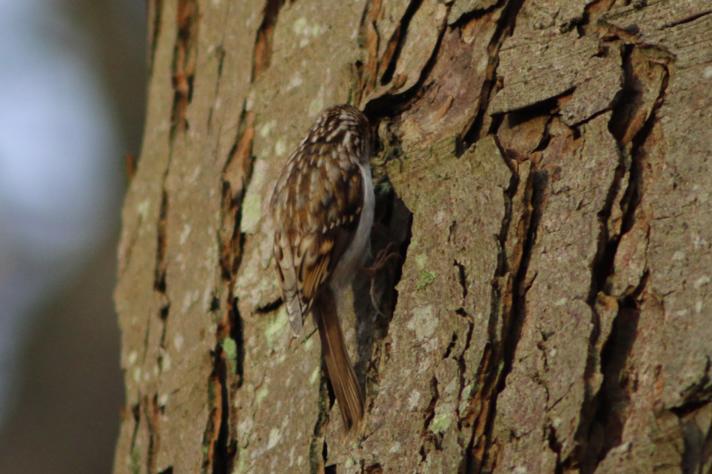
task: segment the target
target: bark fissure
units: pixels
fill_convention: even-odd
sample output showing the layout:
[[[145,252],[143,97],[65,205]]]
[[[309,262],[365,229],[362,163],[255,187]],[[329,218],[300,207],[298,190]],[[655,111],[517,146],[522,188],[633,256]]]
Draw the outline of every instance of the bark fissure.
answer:
[[[251,77],[251,82],[257,80],[262,73],[268,69],[271,61],[273,36],[280,10],[287,0],[266,0],[262,16],[262,21],[257,31],[255,42],[253,49],[253,65]]]
[[[378,124],[381,119],[385,117],[391,118],[396,117],[409,108],[419,95],[419,90],[433,69],[439,53],[446,28],[446,16],[439,28],[438,35],[430,55],[420,71],[416,82],[409,89],[402,91],[396,91],[403,85],[398,83],[399,78],[390,77],[385,81],[386,71],[379,82],[384,86],[390,83],[394,86],[384,93],[370,98],[364,107],[364,113],[368,116],[372,123]],[[405,41],[405,37],[397,29],[391,40],[398,50],[402,47],[401,43]],[[389,57],[387,68],[392,76],[397,66],[397,57]],[[408,23],[423,0],[413,0],[409,8],[416,4],[412,13],[408,18]],[[407,24],[402,21],[399,28],[403,27],[407,29]],[[383,69],[383,57],[378,71]],[[363,83],[362,76],[357,83]],[[384,54],[384,58],[388,54],[388,50]]]
[[[327,377],[325,375],[325,368],[322,363],[322,376],[320,377],[317,418],[315,424],[311,437],[309,445],[310,465],[310,472],[313,474],[318,474],[324,471],[327,460],[328,450],[325,435],[325,426],[329,419],[329,413],[334,397],[330,394]]]
[[[185,132],[189,126],[186,116],[188,107],[192,99],[194,78],[196,70],[198,47],[197,49],[198,23],[198,3],[194,0],[179,0],[177,11],[177,35],[173,52],[172,79],[174,95],[171,119],[171,142],[175,137],[176,132]]]
[[[702,11],[692,15],[682,18],[676,20],[671,22],[668,22],[662,25],[662,28],[672,28],[692,22],[701,18],[708,15],[712,14],[712,9],[708,10]]]
[[[160,447],[160,436],[158,430],[158,424],[160,413],[158,406],[157,395],[155,394],[150,398],[144,396],[142,402],[144,410],[144,416],[147,422],[147,429],[149,436],[149,440],[146,459],[146,473],[156,472],[156,457]]]
[[[241,318],[233,288],[237,277],[244,250],[245,235],[240,231],[242,202],[252,174],[253,163],[252,148],[254,137],[254,114],[243,109],[236,140],[229,153],[222,171],[221,225],[217,236],[222,279],[225,297],[222,306],[218,298],[215,310],[221,316],[217,322],[216,343],[214,350],[214,372],[209,383],[215,384],[221,395],[216,401],[212,409],[218,413],[206,428],[206,439],[211,443],[206,463],[212,463],[213,473],[231,472],[239,453],[237,436],[235,428],[238,414],[230,408],[230,401],[234,399],[236,392],[242,384],[245,352]],[[212,438],[207,434],[214,431]]]
[[[405,40],[410,22],[422,3],[422,0],[411,0],[402,17],[398,26],[387,43],[387,46],[381,59],[379,70],[383,70],[380,80],[380,85],[386,85],[393,79],[393,75]]]
[[[148,20],[149,20],[148,37],[148,75],[149,80],[152,75],[154,60],[158,42],[160,37],[161,31],[163,7],[163,0],[151,0],[147,2]]]
[[[160,324],[160,332],[157,362],[160,373],[164,370],[165,340],[171,304],[167,291],[167,250],[168,246],[167,225],[170,201],[167,185],[177,135],[187,130],[186,111],[192,97],[192,83],[194,72],[195,43],[197,42],[197,6],[188,0],[184,0],[179,3],[176,21],[178,26],[177,38],[173,52],[172,75],[173,79],[174,97],[171,113],[171,130],[168,147],[168,156],[161,176],[159,209],[156,226],[156,250],[154,268],[153,289],[157,293],[160,306],[158,313]],[[160,409],[158,403],[158,396],[155,392],[151,398],[145,394],[139,398],[147,421],[146,426],[149,442],[146,455],[146,464],[149,472],[155,471],[156,453],[160,444],[159,433]],[[146,327],[143,362],[148,351],[150,330],[153,325],[150,320]],[[149,315],[152,319],[156,315]]]
[[[425,411],[422,433],[422,437],[423,441],[419,450],[421,466],[426,459],[429,452],[433,449],[438,449],[440,440],[443,435],[435,433],[429,429],[432,422],[435,416],[435,409],[440,395],[438,389],[438,381],[436,377],[432,377],[430,384],[431,397],[428,406]]]
[[[492,452],[494,441],[493,430],[498,396],[504,388],[505,380],[511,369],[524,315],[524,299],[526,291],[523,287],[529,260],[536,233],[536,226],[538,221],[534,219],[534,211],[525,210],[524,215],[518,216],[520,221],[516,227],[523,226],[526,230],[524,239],[519,239],[521,248],[513,250],[513,255],[507,255],[506,244],[512,232],[519,231],[514,227],[512,207],[513,200],[519,186],[525,186],[524,196],[528,208],[536,209],[535,201],[537,197],[532,179],[535,173],[530,173],[525,182],[520,182],[519,174],[502,146],[496,143],[512,174],[508,188],[503,190],[505,210],[498,236],[498,246],[497,265],[492,284],[491,307],[488,326],[488,345],[483,355],[477,375],[477,390],[470,402],[473,422],[469,443],[464,453],[463,464],[465,472],[472,473],[487,472],[493,468],[497,458]],[[512,295],[511,300],[505,299],[505,295]]]
[[[462,154],[465,150],[482,137],[482,130],[486,112],[493,92],[496,86],[497,68],[499,61],[499,52],[506,38],[510,36],[514,31],[517,15],[523,4],[523,0],[507,0],[503,5],[496,29],[487,48],[489,58],[486,71],[486,76],[479,95],[478,107],[471,123],[466,126],[457,141],[458,154]]]
[[[624,85],[614,104],[608,128],[616,141],[620,161],[604,207],[599,214],[599,250],[593,262],[591,287],[588,299],[594,318],[594,327],[589,345],[589,361],[586,372],[588,381],[596,369],[595,361],[600,357],[600,369],[603,379],[597,393],[590,393],[590,383],[586,385],[586,399],[584,403],[577,438],[580,445],[575,459],[564,460],[569,467],[578,465],[583,472],[593,472],[609,451],[620,444],[622,430],[625,422],[625,408],[629,402],[631,388],[627,387],[623,371],[637,333],[636,329],[640,315],[640,299],[648,279],[647,261],[641,279],[622,294],[611,294],[609,279],[616,271],[616,255],[621,241],[634,226],[642,197],[643,165],[645,153],[642,149],[657,118],[657,112],[664,102],[670,72],[665,64],[656,62],[663,72],[658,88],[658,93],[644,122],[639,125],[634,118],[646,104],[642,103],[642,87],[652,87],[656,84],[645,84],[646,79],[638,74],[632,59],[636,46],[624,45],[621,49],[624,79]],[[617,311],[612,322],[611,331],[603,345],[600,356],[595,353],[598,340],[601,336],[601,318],[598,304],[611,297],[617,300]],[[622,214],[619,231],[609,231],[612,211],[626,175],[628,180],[619,204]]]

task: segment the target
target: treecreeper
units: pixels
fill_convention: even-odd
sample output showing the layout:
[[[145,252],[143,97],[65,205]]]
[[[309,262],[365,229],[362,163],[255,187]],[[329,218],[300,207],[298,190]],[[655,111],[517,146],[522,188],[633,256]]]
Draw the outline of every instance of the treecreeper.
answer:
[[[346,429],[350,430],[360,425],[364,411],[363,395],[347,352],[337,308],[342,307],[339,302],[364,262],[370,248],[370,237],[373,224],[375,200],[369,159],[373,153],[374,147],[369,121],[361,111],[351,105],[337,105],[323,111],[288,160],[275,185],[270,203],[274,229],[274,256],[284,302],[292,329],[297,336],[302,331],[304,319],[311,311],[319,332],[324,362]]]

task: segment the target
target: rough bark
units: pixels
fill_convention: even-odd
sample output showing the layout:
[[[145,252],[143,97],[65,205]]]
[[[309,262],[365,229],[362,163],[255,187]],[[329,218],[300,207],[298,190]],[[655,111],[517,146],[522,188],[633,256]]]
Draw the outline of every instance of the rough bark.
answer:
[[[712,469],[711,294],[712,166],[708,151],[712,142],[712,7],[707,1],[525,0],[362,0],[344,3],[327,0],[156,0],[149,3],[151,52],[148,108],[143,148],[124,206],[116,303],[123,335],[122,361],[128,400],[115,458],[115,472],[707,472]],[[360,105],[378,127],[383,151],[375,158],[378,198],[374,253],[391,242],[403,257],[384,268],[372,285],[362,277],[355,284],[352,310],[342,312],[348,340],[367,393],[366,427],[361,435],[345,435],[320,363],[319,341],[311,329],[299,340],[291,337],[271,266],[270,224],[263,216],[274,178],[315,115],[326,106],[344,101]]]

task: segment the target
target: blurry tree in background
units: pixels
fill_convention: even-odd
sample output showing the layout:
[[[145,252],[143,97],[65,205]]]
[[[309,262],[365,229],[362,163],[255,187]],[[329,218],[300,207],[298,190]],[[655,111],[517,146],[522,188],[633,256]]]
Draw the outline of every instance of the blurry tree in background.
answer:
[[[707,0],[448,0],[297,0],[156,0],[149,2],[150,70],[146,129],[141,156],[124,203],[116,301],[122,333],[122,364],[127,401],[115,457],[115,473],[418,472],[709,472],[712,465],[712,291],[712,210],[710,206],[712,122],[712,13]],[[379,130],[383,152],[373,160],[377,193],[375,251],[392,241],[403,257],[377,273],[370,296],[367,280],[354,286],[355,315],[341,312],[346,338],[367,396],[364,431],[345,435],[320,365],[319,341],[308,328],[300,339],[291,334],[271,263],[271,224],[262,217],[276,177],[317,114],[326,106],[349,101],[363,108]]]
[[[125,178],[123,155],[139,151],[144,111],[145,79],[145,5],[131,0],[119,1],[69,0],[1,0],[0,23],[2,27],[0,89],[3,108],[0,112],[0,472],[95,473],[110,470],[123,392],[118,365],[118,332],[111,299],[115,278],[115,251],[119,201]]]

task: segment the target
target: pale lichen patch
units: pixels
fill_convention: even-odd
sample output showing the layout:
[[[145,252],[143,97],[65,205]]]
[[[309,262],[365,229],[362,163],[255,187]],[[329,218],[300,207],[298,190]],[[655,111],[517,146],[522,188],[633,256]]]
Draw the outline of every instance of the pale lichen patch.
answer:
[[[302,48],[308,45],[311,40],[321,35],[326,29],[326,28],[317,23],[311,23],[304,17],[300,17],[293,23],[292,28],[293,31],[296,35],[301,37],[299,41],[299,47]]]
[[[137,207],[137,211],[139,215],[142,220],[146,218],[150,209],[150,202],[148,199],[144,199],[139,203]]]
[[[281,439],[281,434],[279,429],[277,428],[272,428],[270,432],[267,447],[268,450],[273,448],[277,446],[277,445]]]
[[[268,347],[273,347],[276,340],[282,333],[287,326],[288,322],[288,317],[285,306],[282,306],[272,321],[268,323],[268,324],[264,331],[265,338],[266,338]]]
[[[444,433],[449,428],[453,421],[453,416],[449,409],[449,405],[443,405],[443,409],[438,411],[434,417],[429,428],[431,432],[436,433]]]
[[[262,215],[262,193],[267,177],[267,170],[268,166],[266,162],[262,160],[257,160],[254,164],[252,179],[248,187],[242,206],[242,210],[240,226],[241,232],[250,234],[255,233]]]
[[[184,340],[184,339],[183,335],[179,333],[174,336],[173,340],[173,344],[176,351],[180,351],[183,346]]]
[[[308,113],[310,117],[316,116],[324,107],[324,100],[323,87],[316,96],[310,102],[308,108]]]
[[[276,121],[272,120],[270,120],[261,125],[259,129],[259,135],[263,138],[267,138],[275,127],[276,125]]]
[[[269,389],[265,386],[263,386],[259,388],[255,394],[255,401],[256,405],[260,405],[268,395],[269,393]]]
[[[289,91],[299,87],[303,84],[304,80],[303,79],[299,74],[295,74],[290,80],[287,85],[286,90],[287,91]]]
[[[276,141],[274,148],[274,152],[276,156],[282,156],[285,154],[286,150],[286,145],[283,138],[281,138]]]
[[[708,275],[704,275],[695,280],[693,284],[694,288],[697,289],[701,288],[702,286],[706,285],[710,282],[710,278]]]
[[[185,223],[180,233],[179,237],[179,241],[180,245],[184,245],[187,241],[192,229],[190,225],[191,224]]]
[[[128,356],[127,361],[129,367],[133,365],[136,361],[138,356],[137,352],[134,350],[135,351],[131,351]]]
[[[438,320],[434,317],[433,308],[431,305],[415,308],[413,311],[413,317],[407,322],[407,328],[415,332],[417,340],[421,342],[431,337],[434,333],[438,325]]]
[[[318,366],[314,368],[314,369],[310,375],[309,379],[309,383],[312,385],[316,384],[319,379],[320,372],[320,368]]]
[[[420,392],[413,390],[409,396],[408,399],[408,407],[411,411],[415,410],[418,406],[421,396]]]

